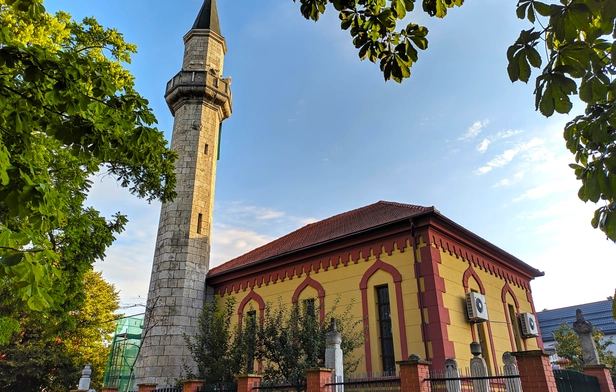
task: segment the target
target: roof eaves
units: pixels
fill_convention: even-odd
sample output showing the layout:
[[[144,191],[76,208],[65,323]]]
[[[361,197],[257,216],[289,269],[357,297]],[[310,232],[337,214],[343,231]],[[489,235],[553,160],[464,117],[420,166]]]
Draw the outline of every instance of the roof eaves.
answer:
[[[432,213],[436,212],[436,208],[432,207],[427,207],[428,209],[411,216],[399,219],[361,230],[341,236],[300,248],[272,256],[250,264],[237,266],[213,275],[207,275],[214,277],[222,276],[232,272],[246,268],[264,264],[276,259],[284,257],[321,246],[357,235],[365,233],[398,223]]]

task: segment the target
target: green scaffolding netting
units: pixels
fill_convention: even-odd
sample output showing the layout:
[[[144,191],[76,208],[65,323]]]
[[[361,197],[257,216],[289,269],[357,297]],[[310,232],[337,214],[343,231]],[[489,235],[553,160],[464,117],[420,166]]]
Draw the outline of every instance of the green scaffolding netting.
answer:
[[[140,344],[143,324],[143,316],[133,316],[120,319],[117,326],[112,343],[104,377],[104,385],[110,387],[115,387],[121,392],[132,391],[134,379],[134,373],[130,374],[136,360]]]

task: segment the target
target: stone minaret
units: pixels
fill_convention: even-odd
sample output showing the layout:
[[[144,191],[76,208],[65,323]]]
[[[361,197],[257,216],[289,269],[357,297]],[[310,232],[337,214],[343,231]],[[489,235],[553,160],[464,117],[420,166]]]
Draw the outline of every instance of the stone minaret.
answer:
[[[176,200],[162,205],[148,297],[141,351],[135,369],[136,383],[155,383],[161,386],[170,386],[182,373],[183,359],[196,371],[183,337],[184,333],[191,335],[196,331],[198,314],[202,309],[205,296],[205,279],[209,268],[210,244],[219,135],[221,122],[230,116],[232,103],[230,87],[231,80],[221,78],[226,50],[226,43],[221,34],[215,0],[205,0],[193,27],[184,37],[185,49],[182,70],[167,83],[165,97],[174,119],[171,147],[178,155],[175,171],[177,177]]]

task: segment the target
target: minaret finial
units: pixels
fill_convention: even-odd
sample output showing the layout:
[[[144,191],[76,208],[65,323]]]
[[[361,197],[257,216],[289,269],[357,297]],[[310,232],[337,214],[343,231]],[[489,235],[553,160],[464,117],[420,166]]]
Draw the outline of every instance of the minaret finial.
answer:
[[[219,19],[215,0],[205,0],[198,15],[192,28],[193,29],[208,29],[222,36],[221,32]]]

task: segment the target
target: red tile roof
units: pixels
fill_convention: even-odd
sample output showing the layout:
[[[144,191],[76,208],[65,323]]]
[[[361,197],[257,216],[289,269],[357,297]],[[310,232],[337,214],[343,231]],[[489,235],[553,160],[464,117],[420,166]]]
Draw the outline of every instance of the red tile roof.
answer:
[[[333,216],[315,223],[309,224],[299,229],[210,270],[207,276],[213,276],[248,266],[269,259],[337,239],[366,230],[428,212],[435,211],[434,207],[428,207],[384,201],[380,201],[373,204]]]

